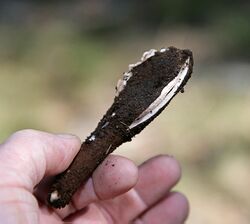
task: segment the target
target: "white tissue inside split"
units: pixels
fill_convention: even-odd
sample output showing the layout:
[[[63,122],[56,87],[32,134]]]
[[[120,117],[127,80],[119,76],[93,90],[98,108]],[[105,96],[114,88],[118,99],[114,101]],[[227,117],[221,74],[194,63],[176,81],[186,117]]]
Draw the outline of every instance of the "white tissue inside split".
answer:
[[[55,192],[52,192],[50,198],[50,202],[53,202],[59,199],[60,198],[57,191],[53,191]]]
[[[118,81],[116,88],[116,95],[117,97],[122,90],[123,90],[126,85],[128,80],[132,77],[132,72],[130,71],[128,72],[127,72],[123,74],[123,78],[119,80]]]
[[[131,129],[135,127],[149,119],[153,116],[163,107],[170,101],[177,91],[179,87],[180,87],[188,73],[189,68],[190,58],[188,58],[185,62],[183,66],[181,68],[177,76],[170,82],[168,84],[166,87],[164,87],[160,95],[154,102],[150,104],[150,106],[137,117],[132,123],[129,127],[129,129]]]

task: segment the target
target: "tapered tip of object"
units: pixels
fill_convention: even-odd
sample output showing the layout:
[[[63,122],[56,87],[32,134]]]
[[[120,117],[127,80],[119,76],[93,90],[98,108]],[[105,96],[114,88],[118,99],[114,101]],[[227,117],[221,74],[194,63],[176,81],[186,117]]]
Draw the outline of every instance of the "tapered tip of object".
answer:
[[[55,190],[49,194],[48,197],[48,202],[52,207],[57,208],[61,208],[65,207],[67,203],[66,202],[65,200],[62,200],[62,198],[58,192],[59,191]]]

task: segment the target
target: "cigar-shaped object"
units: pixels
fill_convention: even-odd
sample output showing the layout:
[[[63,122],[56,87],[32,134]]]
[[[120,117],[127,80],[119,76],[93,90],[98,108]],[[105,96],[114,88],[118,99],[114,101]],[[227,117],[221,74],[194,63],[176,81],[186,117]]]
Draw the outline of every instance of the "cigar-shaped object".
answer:
[[[70,202],[71,198],[78,188],[91,177],[92,173],[101,162],[112,152],[123,143],[132,140],[130,139],[143,130],[153,119],[159,115],[177,93],[183,90],[183,87],[191,76],[193,65],[193,59],[191,50],[181,50],[174,47],[170,47],[157,51],[153,49],[144,53],[140,61],[135,64],[129,65],[129,71],[124,74],[122,79],[118,83],[116,90],[116,95],[113,103],[101,120],[96,128],[86,140],[82,144],[80,150],[67,170],[57,176],[55,182],[52,186],[48,197],[48,201],[50,205],[56,208],[61,208]]]

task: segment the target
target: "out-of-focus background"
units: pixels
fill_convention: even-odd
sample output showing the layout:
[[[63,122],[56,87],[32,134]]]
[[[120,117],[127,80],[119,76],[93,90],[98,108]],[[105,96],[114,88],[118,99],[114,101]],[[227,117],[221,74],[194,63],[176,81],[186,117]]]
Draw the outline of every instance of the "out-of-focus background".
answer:
[[[250,88],[250,2],[246,0],[231,1],[221,0],[199,1],[175,0],[171,1],[159,0],[153,1],[131,0],[125,1],[111,0],[63,1],[17,1],[1,0],[0,5],[0,136],[1,142],[14,131],[25,128],[31,128],[54,132],[69,132],[78,135],[83,139],[95,128],[96,124],[112,103],[116,83],[129,64],[138,61],[144,51],[153,48],[159,49],[173,45],[179,48],[188,48],[193,51],[195,63],[193,76],[186,88],[185,94],[179,94],[158,118],[130,143],[125,144],[115,152],[124,155],[139,163],[155,154],[166,153],[174,156],[182,163],[183,177],[176,189],[182,191],[190,199],[191,211],[187,223],[194,224],[233,224],[237,223],[244,224],[250,223],[250,198],[249,194],[250,180]]]

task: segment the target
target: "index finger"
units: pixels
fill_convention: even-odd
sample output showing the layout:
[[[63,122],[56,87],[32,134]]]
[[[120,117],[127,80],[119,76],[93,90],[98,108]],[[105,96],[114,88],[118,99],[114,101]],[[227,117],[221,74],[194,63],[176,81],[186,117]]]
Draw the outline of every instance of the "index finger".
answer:
[[[44,176],[53,175],[57,174],[65,170],[70,164],[80,148],[80,139],[75,136],[69,135],[57,135],[39,131],[31,130],[23,130],[15,133],[8,138],[0,147],[0,155],[1,164],[0,162],[1,171],[4,183],[13,183],[27,188],[32,191],[34,186],[41,181]]]

